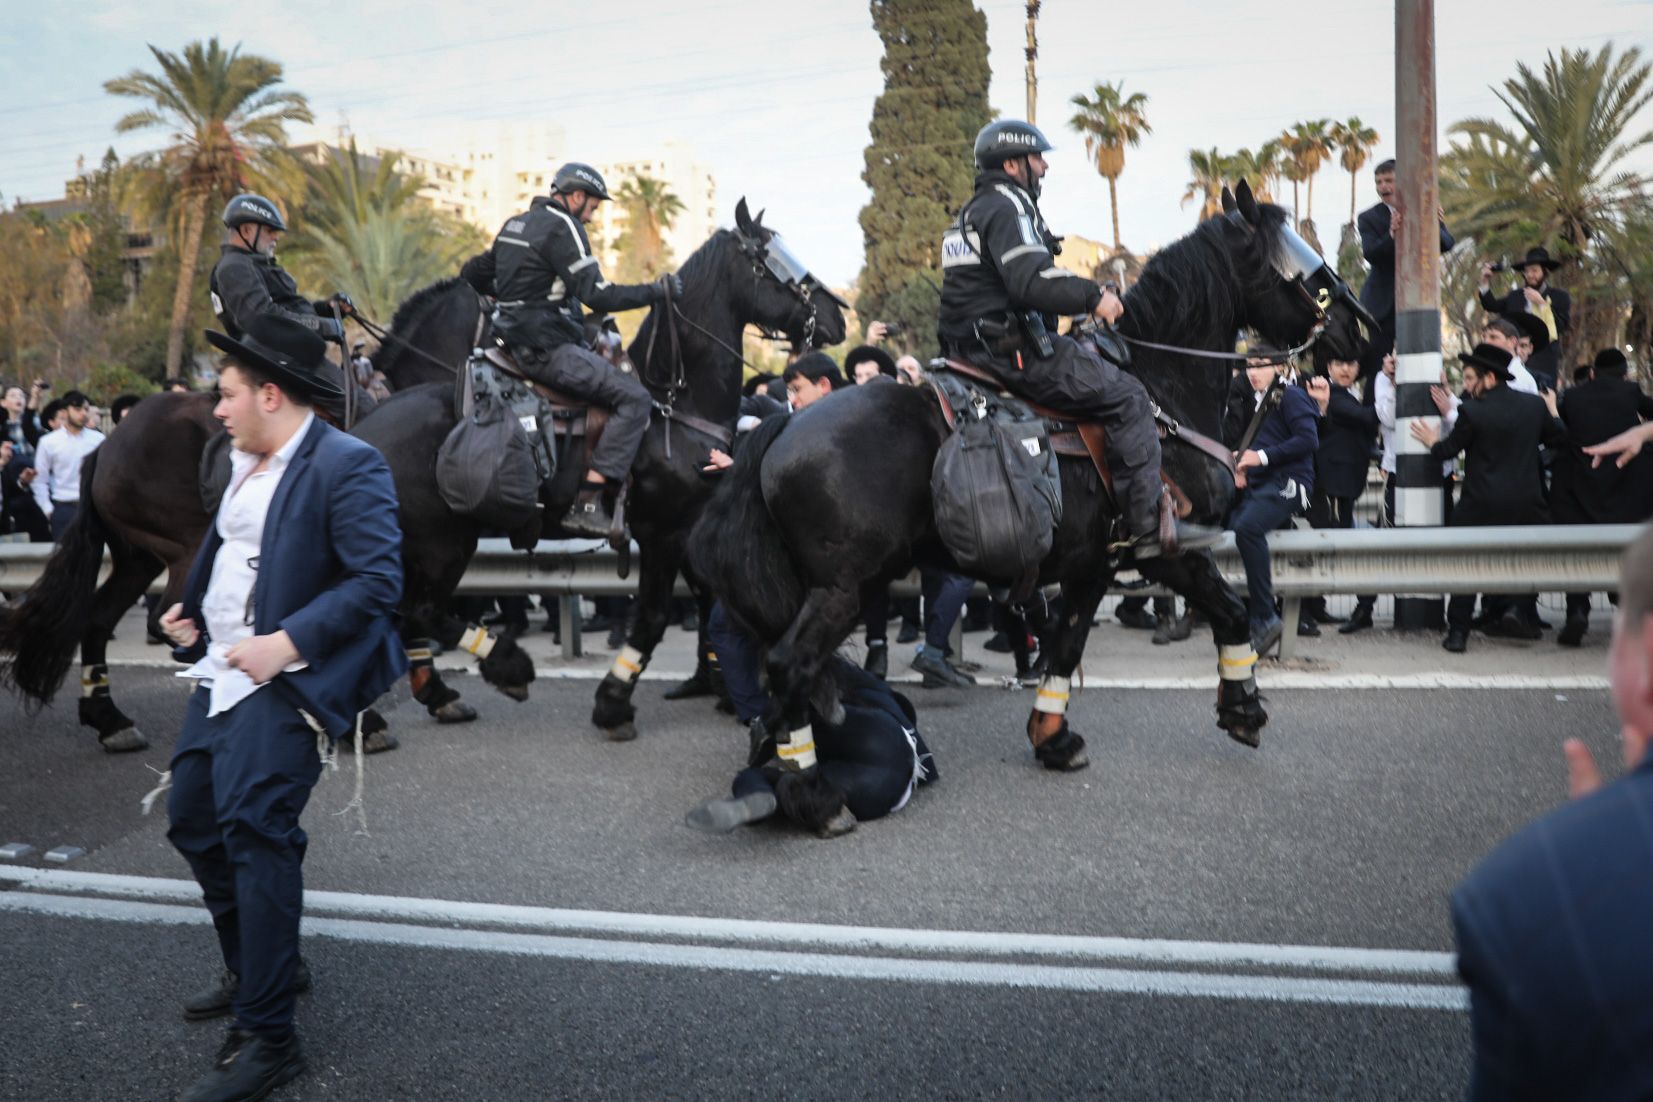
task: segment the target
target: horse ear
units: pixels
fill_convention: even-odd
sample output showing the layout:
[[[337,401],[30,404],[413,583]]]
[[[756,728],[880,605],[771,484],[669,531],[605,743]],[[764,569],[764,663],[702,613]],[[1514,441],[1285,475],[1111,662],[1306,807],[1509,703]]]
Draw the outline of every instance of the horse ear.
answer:
[[[752,222],[744,195],[738,202],[735,213],[736,225],[741,232],[750,236],[752,229]]]
[[[1260,212],[1254,196],[1247,182],[1242,178],[1235,186],[1234,195],[1237,208],[1246,221],[1254,226],[1260,224]]]
[[[1220,197],[1222,209],[1225,214],[1232,214],[1236,209],[1236,202],[1230,188],[1225,184],[1222,188]]]
[[[766,208],[762,208],[753,221],[755,226],[762,228],[764,217],[766,213]]]

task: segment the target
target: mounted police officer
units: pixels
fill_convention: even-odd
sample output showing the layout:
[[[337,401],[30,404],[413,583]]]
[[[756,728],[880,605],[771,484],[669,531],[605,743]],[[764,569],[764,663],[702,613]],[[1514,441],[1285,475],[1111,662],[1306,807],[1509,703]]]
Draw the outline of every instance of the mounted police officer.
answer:
[[[350,299],[341,293],[324,300],[310,301],[300,294],[292,276],[280,267],[274,256],[275,246],[288,227],[275,204],[263,196],[249,193],[232,197],[221,217],[227,232],[220,256],[209,279],[213,311],[231,337],[239,339],[255,317],[278,316],[294,322],[343,347],[343,330],[333,315],[334,306],[346,317],[355,311]],[[342,389],[345,384],[343,373],[330,360],[322,370],[334,387]]]
[[[567,163],[555,173],[550,196],[536,197],[527,211],[506,221],[488,253],[469,261],[461,275],[481,292],[498,298],[493,330],[515,356],[519,369],[536,381],[610,408],[612,413],[575,502],[561,522],[566,530],[599,539],[608,536],[613,498],[627,476],[648,425],[653,400],[638,378],[617,369],[587,345],[582,304],[606,313],[649,306],[681,291],[681,281],[672,273],[653,284],[623,286],[609,283],[603,276],[584,229],[608,194],[602,175],[586,164]]]
[[[1160,445],[1147,394],[1136,379],[1101,357],[1094,344],[1055,333],[1058,316],[1088,315],[1109,325],[1123,315],[1124,305],[1114,290],[1055,266],[1060,240],[1047,227],[1037,205],[1050,142],[1028,122],[1001,118],[982,128],[975,141],[976,190],[942,238],[943,278],[938,329],[943,353],[992,371],[1013,393],[1076,418],[1099,421],[1105,426],[1108,457],[1121,512],[1139,559],[1161,553],[1160,534],[1177,531],[1168,511],[1160,475]],[[1200,531],[1185,525],[1177,542],[1186,545]]]

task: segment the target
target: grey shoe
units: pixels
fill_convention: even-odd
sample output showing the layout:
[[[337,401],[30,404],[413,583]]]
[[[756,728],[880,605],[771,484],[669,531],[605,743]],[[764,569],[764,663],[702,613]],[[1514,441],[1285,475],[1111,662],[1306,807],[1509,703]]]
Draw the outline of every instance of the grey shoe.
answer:
[[[707,833],[727,833],[742,825],[770,817],[777,809],[777,800],[772,792],[760,791],[743,796],[709,800],[686,814],[685,822],[690,828]]]
[[[952,666],[945,657],[926,648],[919,651],[911,663],[911,668],[923,675],[923,687],[930,688],[938,687],[967,688],[976,685],[975,679],[969,675],[961,672]]]
[[[225,969],[219,984],[185,1000],[182,1005],[184,1017],[191,1021],[209,1020],[230,1013],[239,989],[239,976]],[[289,991],[295,995],[308,992],[312,986],[312,978],[306,962],[301,958],[295,972]]]

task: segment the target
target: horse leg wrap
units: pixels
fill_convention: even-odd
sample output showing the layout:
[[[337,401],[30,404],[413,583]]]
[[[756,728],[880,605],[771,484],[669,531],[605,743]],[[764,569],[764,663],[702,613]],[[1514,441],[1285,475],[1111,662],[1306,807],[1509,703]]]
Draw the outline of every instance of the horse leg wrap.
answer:
[[[1268,723],[1268,717],[1253,673],[1257,657],[1251,645],[1247,643],[1222,645],[1219,649],[1219,686],[1216,707],[1219,727],[1237,741],[1251,748],[1260,747],[1260,729]]]
[[[108,669],[106,664],[97,664],[83,667],[81,677],[81,699],[110,697],[110,685],[108,677]]]
[[[806,725],[790,732],[784,741],[777,739],[776,750],[780,766],[784,770],[792,772],[802,772],[813,768],[817,763],[814,740],[811,725]]]
[[[1222,681],[1252,682],[1254,688],[1254,672],[1258,657],[1251,643],[1247,641],[1239,644],[1225,644],[1219,646],[1219,674]]]
[[[618,653],[611,667],[609,675],[628,685],[636,681],[649,662],[649,657],[627,643]]]
[[[477,624],[471,624],[461,636],[459,643],[460,648],[480,659],[486,659],[492,652],[498,641],[498,637]]]

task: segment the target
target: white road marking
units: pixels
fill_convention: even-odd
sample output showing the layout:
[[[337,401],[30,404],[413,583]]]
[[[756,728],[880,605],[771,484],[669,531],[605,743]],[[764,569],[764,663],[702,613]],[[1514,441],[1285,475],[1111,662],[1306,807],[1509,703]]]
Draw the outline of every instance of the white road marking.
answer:
[[[1452,1011],[1467,1010],[1467,993],[1457,986],[1443,984],[1147,970],[949,960],[926,960],[579,938],[307,916],[304,934],[370,943],[607,963],[820,977],[1074,991]],[[211,922],[205,909],[128,900],[14,891],[0,894],[0,912],[150,924],[205,925]]]

